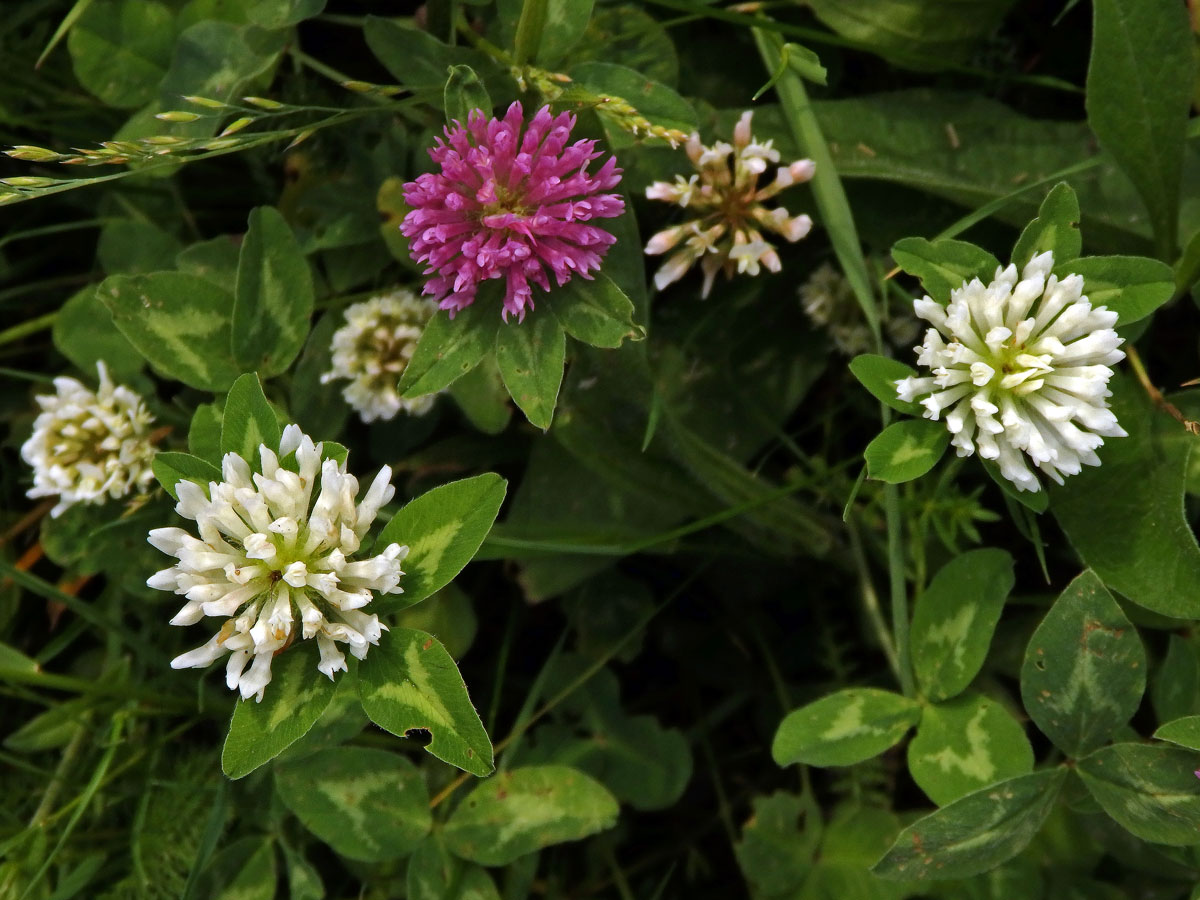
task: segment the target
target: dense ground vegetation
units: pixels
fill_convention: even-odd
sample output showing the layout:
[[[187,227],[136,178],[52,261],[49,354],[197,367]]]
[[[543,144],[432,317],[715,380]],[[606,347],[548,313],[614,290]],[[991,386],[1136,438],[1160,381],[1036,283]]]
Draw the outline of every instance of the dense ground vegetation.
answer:
[[[351,0],[7,0],[0,22],[0,379],[0,797],[0,898],[761,898],[767,900],[1186,898],[1200,895],[1200,551],[1195,538],[1200,358],[1200,158],[1195,144],[1196,6],[1173,0],[771,0],[733,5],[676,0],[432,0],[419,8]]]

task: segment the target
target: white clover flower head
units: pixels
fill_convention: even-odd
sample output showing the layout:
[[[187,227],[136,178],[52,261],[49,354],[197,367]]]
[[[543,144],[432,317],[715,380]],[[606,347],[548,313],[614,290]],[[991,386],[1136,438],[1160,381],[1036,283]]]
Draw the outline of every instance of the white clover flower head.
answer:
[[[393,542],[376,556],[352,561],[380,508],[394,496],[390,468],[384,465],[360,501],[358,480],[332,459],[322,459],[322,444],[316,444],[295,425],[285,427],[278,453],[264,445],[259,448],[262,472],[252,472],[248,461],[230,452],[222,460],[222,481],[203,486],[186,480],[177,483],[178,514],[195,522],[199,538],[178,526],[151,530],[148,542],[178,562],[150,577],[148,586],[182,595],[188,600],[170,624],[191,626],[208,615],[226,620],[209,642],[172,660],[172,668],[204,667],[228,653],[226,681],[229,688],[260,701],[271,678],[271,659],[297,639],[316,639],[321,659],[317,668],[331,679],[347,666],[339,642],[360,660],[386,629],[377,616],[363,611],[375,594],[400,593],[401,563],[409,549]]]
[[[1060,279],[1050,273],[1054,264],[1052,251],[1035,256],[1018,275],[1016,265],[998,268],[990,285],[975,279],[953,291],[946,308],[927,296],[914,302],[915,313],[933,325],[918,348],[918,363],[932,371],[930,376],[906,378],[896,382],[898,397],[909,402],[919,399],[928,419],[944,418],[959,456],[978,455],[998,462],[1002,474],[1020,490],[1039,491],[1040,483],[1023,458],[1027,455],[1036,468],[1061,485],[1064,476],[1078,473],[1083,465],[1100,465],[1096,452],[1105,437],[1127,436],[1107,404],[1111,366],[1125,357],[1114,329],[1118,315],[1102,306],[1093,308],[1083,291],[1083,277],[1073,274]]]
[[[412,399],[402,399],[397,390],[398,380],[411,359],[425,326],[436,310],[436,304],[405,289],[398,289],[391,292],[348,307],[344,312],[345,324],[334,333],[332,340],[332,369],[320,377],[323,384],[338,379],[349,379],[342,395],[364,422],[393,419],[400,411],[413,415],[424,415],[435,404],[433,395]]]
[[[100,503],[107,497],[120,498],[134,491],[145,491],[154,480],[151,464],[155,451],[149,436],[153,421],[140,396],[125,386],[114,386],[103,361],[97,362],[99,385],[95,392],[74,378],[63,375],[54,379],[55,394],[35,397],[42,410],[35,420],[33,434],[21,447],[21,456],[34,469],[34,485],[26,494],[32,498],[57,495],[60,499],[50,514],[55,517],[75,503]]]
[[[676,176],[674,183],[657,181],[646,188],[646,198],[671,203],[694,212],[694,218],[653,235],[644,249],[647,255],[659,255],[675,250],[654,275],[658,291],[681,278],[698,262],[704,275],[702,297],[708,297],[716,274],[722,270],[729,279],[736,273],[756,275],[764,268],[775,273],[782,267],[776,249],[764,238],[764,232],[773,232],[790,242],[797,242],[810,232],[813,220],[805,214],[793,216],[784,207],[768,207],[764,204],[787,187],[812,179],[815,169],[813,161],[804,159],[777,168],[773,181],[759,188],[759,178],[780,161],[780,154],[771,141],[757,142],[751,131],[752,112],[743,112],[734,129],[732,144],[719,141],[708,147],[693,133],[684,148],[697,173],[687,178]]]

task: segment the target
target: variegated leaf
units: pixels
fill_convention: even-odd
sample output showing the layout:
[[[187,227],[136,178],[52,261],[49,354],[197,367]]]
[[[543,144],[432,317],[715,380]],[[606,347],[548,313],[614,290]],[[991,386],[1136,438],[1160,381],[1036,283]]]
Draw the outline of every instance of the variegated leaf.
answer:
[[[234,302],[233,296],[210,282],[194,276],[175,272],[157,272],[153,274],[109,277],[97,288],[97,295],[111,313],[116,327],[161,375],[201,390],[226,391],[242,371],[232,358],[230,321]]]
[[[1005,551],[993,548],[981,548],[955,557],[938,571],[915,605],[910,640],[915,674],[925,694],[933,701],[954,697],[968,686],[983,664],[1005,601],[1015,582],[1012,557]]]
[[[1146,657],[1139,635],[1095,573],[1087,569],[1065,589],[1034,633],[1026,651],[1021,673],[1021,690],[1024,707],[1037,725],[1061,750],[1072,756],[1080,757],[1106,742],[1117,729],[1129,721],[1141,702],[1146,680]]]
[[[891,424],[869,443],[864,452],[869,477],[891,484],[897,484],[913,480],[927,473],[940,459],[949,445],[950,435],[943,423],[917,419],[908,419]]]
[[[1184,748],[1200,751],[1200,715],[1188,715],[1166,723],[1158,728],[1153,735],[1156,739],[1166,741]]]
[[[473,557],[492,526],[506,493],[507,481],[494,473],[484,474],[442,485],[411,501],[392,517],[376,541],[374,552],[379,553],[389,544],[395,542],[409,547],[400,584],[404,591],[403,595],[387,604],[388,608],[412,605],[424,599],[450,582]]]
[[[430,741],[426,748],[434,756],[475,775],[486,776],[494,769],[492,746],[456,665],[441,643],[424,631],[394,627],[359,667],[359,689],[364,711],[375,724],[401,737],[409,736],[410,732],[429,732]]]
[[[915,735],[907,750],[908,767],[916,783],[938,806],[944,806],[971,792],[1005,779],[1031,772],[1033,768],[1033,751],[1024,729],[1001,704],[980,694],[967,693],[944,703],[932,704],[924,710]]]
[[[459,805],[445,826],[444,833],[447,845],[458,856],[488,866],[505,865],[526,854],[554,844],[581,839],[614,826],[618,812],[617,800],[598,782],[574,768],[558,765],[521,767],[500,773],[477,786]]]
[[[431,826],[428,792],[419,769],[405,757],[383,750],[358,747],[334,747],[319,751],[296,762],[280,765],[275,772],[276,791],[283,802],[311,832],[345,858],[369,862],[385,861],[407,855],[424,839]]]
[[[262,701],[238,700],[222,752],[222,769],[231,780],[241,778],[272,759],[308,732],[330,704],[338,685],[317,670],[318,658],[314,641],[300,643],[277,656],[272,665],[273,676]],[[342,682],[351,677],[351,673],[342,673],[339,677]]]
[[[245,371],[256,371],[267,378],[285,371],[301,350],[309,329],[314,297],[311,273],[304,255],[289,226],[278,211],[272,207],[259,207],[250,214],[247,233],[240,252],[232,320],[232,346],[234,358]]]
[[[264,394],[257,375],[252,372],[239,377],[231,387],[225,403],[221,429],[220,445],[222,454],[234,452],[249,463],[252,469],[259,470],[261,464],[259,449],[261,444],[277,451],[281,437],[281,430],[274,412]]]
[[[1076,770],[1093,797],[1116,822],[1141,839],[1155,843],[1182,846],[1200,844],[1200,782],[1194,773],[1200,760],[1196,752],[1159,744],[1119,743],[1104,747],[1078,761]]]
[[[268,838],[248,857],[231,883],[222,888],[219,897],[223,900],[273,900],[276,894],[277,878],[274,842]]]
[[[895,693],[871,688],[852,688],[832,694],[788,714],[778,727],[772,747],[772,755],[780,766],[798,763],[821,766],[850,765],[874,757],[897,743],[920,718],[921,708],[916,702]]]
[[[1038,831],[1053,807],[1067,773],[1065,768],[1061,767],[1009,779],[967,795],[919,820],[902,831],[888,851],[872,870],[880,877],[901,880],[938,880],[964,878],[993,869],[1022,851]]]
[[[443,841],[435,834],[426,839],[413,854],[408,864],[406,882],[408,900],[444,900],[452,896],[458,900],[500,900],[500,895],[491,877],[486,870],[479,866],[456,857],[448,851]]]

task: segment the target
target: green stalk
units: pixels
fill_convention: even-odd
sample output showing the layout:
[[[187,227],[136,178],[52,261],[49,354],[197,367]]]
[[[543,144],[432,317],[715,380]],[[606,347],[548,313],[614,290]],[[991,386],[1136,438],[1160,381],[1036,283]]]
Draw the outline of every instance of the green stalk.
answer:
[[[915,685],[911,658],[909,633],[910,629],[907,587],[904,572],[904,557],[902,543],[902,533],[903,525],[898,486],[889,484],[884,486],[884,496],[887,537],[888,564],[891,598],[892,627],[902,693],[909,698],[915,694]]]
[[[52,326],[58,315],[58,310],[51,312],[15,325],[0,332],[0,345],[14,342]]]
[[[822,224],[827,232],[841,266],[874,336],[876,344],[880,345],[880,313],[850,207],[830,152],[799,75],[786,66],[773,87],[779,97],[784,117],[803,152],[816,163],[816,172],[811,184]],[[914,695],[915,687],[909,642],[909,613],[902,541],[903,524],[898,489],[894,484],[884,487],[893,640],[901,689],[906,696]],[[762,28],[754,28],[754,38],[768,74],[780,71],[782,58],[782,38]],[[885,427],[889,412],[884,406],[883,414]]]
[[[535,61],[540,46],[547,15],[548,0],[524,0],[514,40],[514,54],[517,65],[524,65]]]
[[[785,120],[802,151],[817,164],[811,186],[820,217],[818,223],[826,229],[841,267],[878,345],[880,338],[880,321],[870,277],[851,210],[830,152],[799,75],[789,67],[785,68],[774,85]],[[779,36],[757,27],[752,33],[768,74],[779,71],[782,63],[782,41]]]

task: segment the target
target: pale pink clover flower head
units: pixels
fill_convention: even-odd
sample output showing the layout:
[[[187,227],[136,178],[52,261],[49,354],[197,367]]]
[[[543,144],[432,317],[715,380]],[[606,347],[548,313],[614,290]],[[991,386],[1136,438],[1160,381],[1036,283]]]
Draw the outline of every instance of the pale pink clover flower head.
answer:
[[[491,118],[482,110],[471,111],[465,128],[456,121],[428,152],[441,171],[422,175],[405,185],[405,201],[412,208],[399,227],[411,243],[411,252],[430,277],[423,290],[452,314],[473,304],[480,282],[503,278],[506,284],[502,315],[523,318],[527,308],[533,309],[532,285],[550,290],[550,273],[560,287],[577,275],[589,280],[616,237],[591,222],[622,215],[625,203],[619,194],[607,193],[619,183],[622,173],[611,156],[592,174],[587,166],[603,155],[590,138],[567,144],[576,118],[566,111],[555,116],[544,106],[526,123],[521,103],[513,102],[503,118]]]

